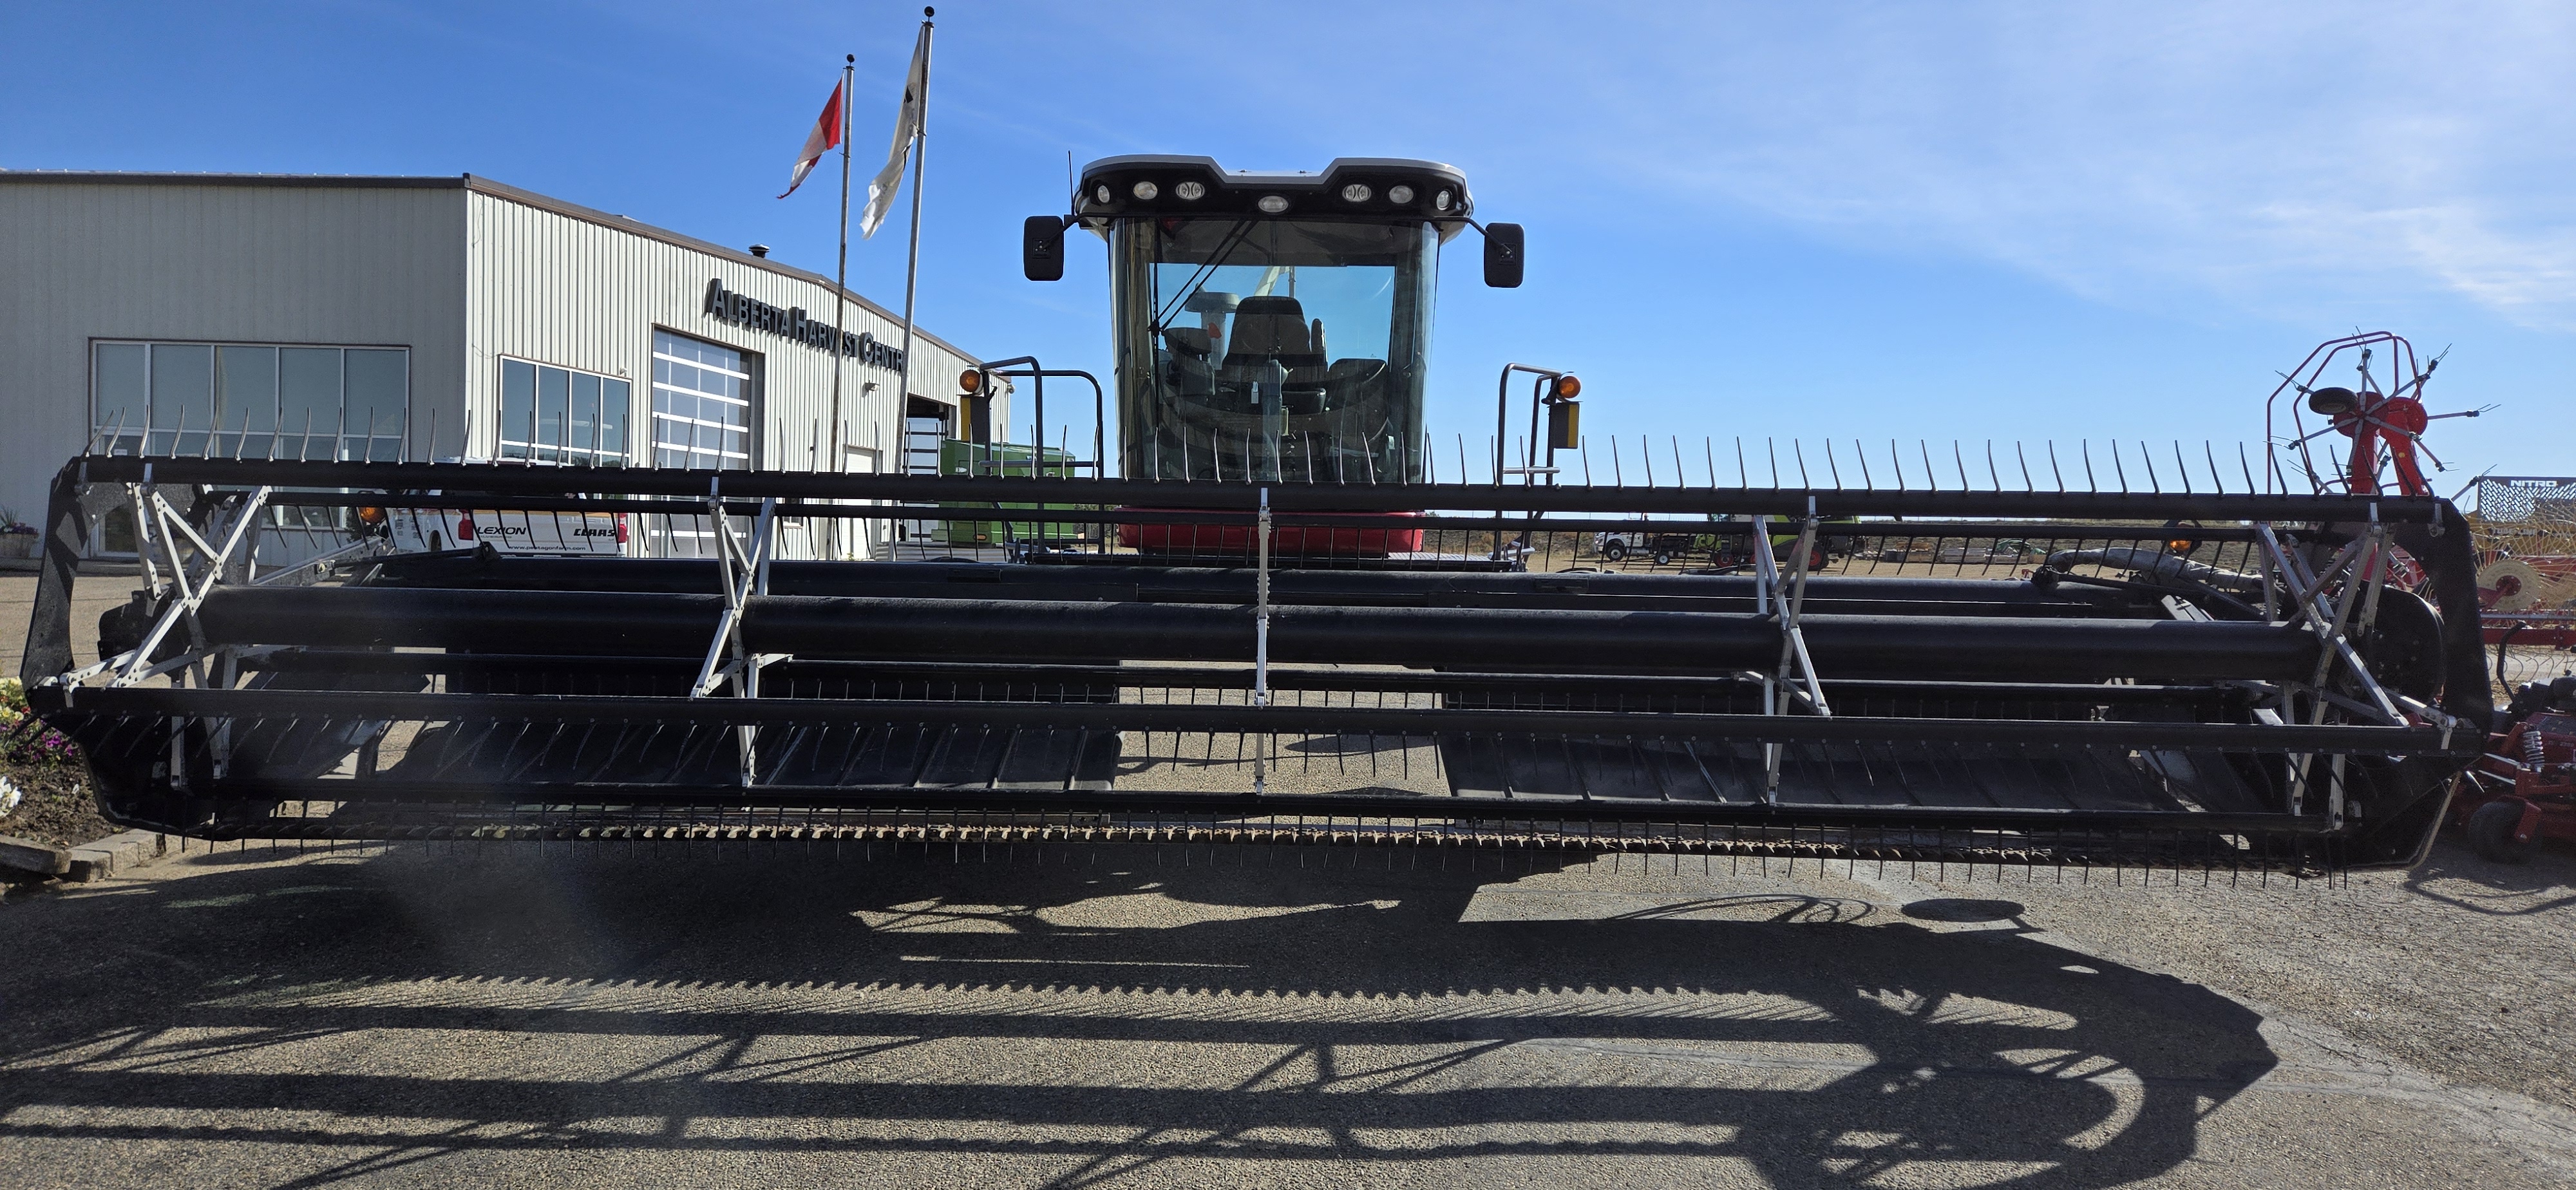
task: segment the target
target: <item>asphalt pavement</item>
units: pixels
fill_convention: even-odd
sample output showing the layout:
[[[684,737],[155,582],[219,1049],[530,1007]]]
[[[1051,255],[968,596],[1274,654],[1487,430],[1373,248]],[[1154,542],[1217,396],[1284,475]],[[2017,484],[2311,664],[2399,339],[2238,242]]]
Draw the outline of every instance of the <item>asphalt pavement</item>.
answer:
[[[2576,862],[2490,869],[2446,846],[2426,872],[2320,884],[2125,874],[1852,866],[1632,858],[1537,872],[1362,852],[818,848],[559,846],[223,852],[0,909],[0,1183],[18,1187],[410,1185],[569,1186],[2561,1186],[2576,1178],[2576,1116],[2566,1079]]]

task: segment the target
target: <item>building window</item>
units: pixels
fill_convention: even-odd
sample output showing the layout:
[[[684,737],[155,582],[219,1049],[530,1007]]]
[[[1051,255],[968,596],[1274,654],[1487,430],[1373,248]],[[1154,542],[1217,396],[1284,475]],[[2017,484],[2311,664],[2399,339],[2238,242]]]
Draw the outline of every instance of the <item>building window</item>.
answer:
[[[575,465],[624,466],[628,460],[626,432],[631,406],[631,386],[627,380],[504,357],[502,364],[502,393],[498,457],[568,462]]]
[[[408,420],[408,349],[104,341],[94,344],[93,391],[94,435],[109,453],[281,459],[394,461],[402,458]]]
[[[652,393],[654,466],[667,468],[748,469],[751,465],[754,392],[747,360],[741,351],[657,330],[654,337],[654,375]]]

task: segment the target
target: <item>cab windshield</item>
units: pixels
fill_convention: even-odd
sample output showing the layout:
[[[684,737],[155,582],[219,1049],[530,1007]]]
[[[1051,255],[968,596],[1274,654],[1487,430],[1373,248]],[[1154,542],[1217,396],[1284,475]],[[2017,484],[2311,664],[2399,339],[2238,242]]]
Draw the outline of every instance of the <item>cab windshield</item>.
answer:
[[[1424,369],[1438,236],[1429,225],[1247,219],[1164,219],[1122,219],[1113,234],[1126,475],[1172,479],[1310,482],[1401,482],[1419,479]]]

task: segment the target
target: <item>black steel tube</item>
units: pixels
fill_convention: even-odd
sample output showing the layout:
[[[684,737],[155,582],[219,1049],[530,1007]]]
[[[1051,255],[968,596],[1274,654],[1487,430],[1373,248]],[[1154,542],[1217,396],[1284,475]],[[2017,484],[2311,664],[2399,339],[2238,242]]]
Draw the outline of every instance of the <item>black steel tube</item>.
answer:
[[[1422,514],[1391,525],[1384,512],[1310,511],[1273,514],[1275,527],[1490,531],[1497,523],[1529,531],[1630,533],[1749,538],[1756,531],[1750,520],[1641,520],[1635,517],[1566,518],[1538,513],[1473,516]],[[707,502],[655,497],[454,493],[359,492],[279,492],[268,499],[272,507],[369,508],[476,510],[496,508],[509,512],[622,512],[682,516],[706,516]],[[1953,521],[1919,520],[1833,521],[1822,528],[1822,536],[1923,541],[2007,538],[2065,541],[2160,541],[2172,536],[2170,525],[2037,521]],[[1063,509],[1013,508],[1012,521],[1057,524],[1166,524],[1248,526],[1257,524],[1257,512],[1165,507],[1078,507]],[[879,520],[992,520],[993,505],[855,505],[806,502],[790,498],[766,509],[777,517]],[[2259,534],[2247,526],[2217,526],[2192,530],[2202,541],[2254,541]],[[2345,534],[2286,528],[2275,531],[2285,539],[2344,542]],[[727,499],[727,513],[751,517],[764,511],[764,501]],[[1768,532],[1777,537],[1793,522],[1773,522]]]
[[[997,690],[1114,687],[1124,689],[1251,689],[1255,673],[1249,667],[1068,665],[911,661],[793,661],[776,662],[764,669],[765,687],[793,695],[775,681],[808,679],[849,684],[968,684]],[[1273,689],[1352,692],[1501,693],[1526,697],[1575,696],[1637,698],[1725,697],[1761,688],[1758,680],[1743,674],[1708,676],[1567,674],[1338,668],[1315,669],[1273,666],[1267,672]],[[244,658],[244,670],[344,674],[646,675],[681,676],[694,673],[698,658],[298,649]],[[1833,699],[1880,698],[1963,706],[2052,702],[2075,706],[2180,706],[2210,702],[2210,687],[2187,685],[1904,681],[1827,678],[1821,683]]]
[[[1990,677],[2020,679],[2293,679],[2312,672],[2317,645],[2306,631],[2262,624],[1934,617],[1811,616],[1804,621],[1809,649],[1820,671],[1855,677]],[[1272,608],[1268,646],[1274,661],[1435,666],[1500,662],[1573,671],[1725,671],[1774,667],[1783,638],[1777,621],[1745,614],[1286,605]],[[893,658],[1239,661],[1251,658],[1254,609],[1228,605],[773,597],[755,602],[745,615],[745,644],[760,651]]]
[[[2295,680],[2312,672],[2318,645],[2305,629],[2257,623],[2137,620],[1815,615],[1803,620],[1808,648],[1820,672],[1846,677],[2042,680]],[[758,652],[893,659],[1028,661],[1240,661],[1252,656],[1253,608],[1218,604],[775,596],[751,598],[742,617],[744,645]],[[215,590],[200,609],[200,623],[215,642],[685,656],[704,653],[724,604],[718,596],[673,594],[355,588]],[[1272,609],[1270,657],[1279,662],[1561,668],[1576,672],[1724,672],[1777,666],[1783,639],[1777,620],[1747,614],[1290,605]]]
[[[489,465],[339,462],[275,462],[85,455],[65,465],[80,483],[140,482],[147,474],[160,483],[400,490],[457,490],[561,496],[570,488],[702,499],[714,484],[724,497],[1115,506],[1180,504],[1195,508],[1250,511],[1266,486],[1278,513],[1520,509],[1548,512],[1704,514],[1839,515],[2161,521],[2166,519],[2366,522],[2374,505],[2383,523],[2430,523],[2448,502],[2430,497],[2331,495],[1917,491],[1593,486],[1515,487],[1475,484],[1308,484],[1009,477],[875,475],[774,471],[726,472],[633,468],[586,471]]]
[[[1865,741],[2101,746],[2243,752],[2304,752],[2391,755],[2444,753],[2444,731],[2429,727],[1813,716],[1179,703],[1069,703],[377,693],[373,692],[53,687],[30,692],[39,713],[268,719],[372,719],[427,722],[466,720],[547,723],[661,722],[757,726],[889,724],[1078,730],[1428,736],[1441,733],[1506,733],[1598,738],[1637,737],[1791,743]],[[2460,732],[2447,748],[2456,755],[2475,756],[2483,744]]]
[[[1045,792],[793,785],[719,786],[533,782],[492,785],[416,781],[319,779],[212,783],[216,797],[384,804],[430,810],[422,822],[467,832],[478,821],[451,811],[470,806],[513,807],[540,805],[596,807],[611,820],[613,807],[840,807],[904,812],[963,811],[985,814],[1181,814],[1208,822],[1259,816],[1294,816],[1562,825],[1601,822],[1907,832],[1902,844],[1923,845],[1922,833],[1945,830],[2046,832],[2048,846],[2150,845],[2213,835],[2330,835],[2336,828],[2324,815],[1845,805],[1840,806],[1628,799],[1552,799],[1390,794],[1225,794],[1143,790]],[[289,838],[298,828],[330,830],[335,819],[273,819]],[[1957,846],[2026,847],[2011,837],[1956,839]],[[1855,846],[1894,845],[1864,838]],[[633,825],[658,825],[648,816]]]
[[[1668,574],[1283,570],[1273,572],[1271,594],[1275,603],[1715,611],[1752,611],[1758,582],[1750,576]],[[942,598],[1251,602],[1255,575],[1250,568],[1139,566],[1038,567],[967,563],[851,563],[783,561],[771,564],[772,594]],[[370,585],[498,590],[718,592],[715,568],[704,560],[508,556],[489,558],[459,553],[389,558],[373,569]],[[1806,606],[1820,613],[1904,615],[1984,615],[2093,616],[2121,606],[2121,599],[2066,589],[2046,591],[2024,581],[1825,575],[1809,579]]]
[[[425,647],[465,650],[678,657],[704,655],[725,604],[721,596],[619,592],[544,593],[313,587],[260,589],[220,587],[209,593],[199,612],[199,623],[212,642],[294,644],[344,648]]]

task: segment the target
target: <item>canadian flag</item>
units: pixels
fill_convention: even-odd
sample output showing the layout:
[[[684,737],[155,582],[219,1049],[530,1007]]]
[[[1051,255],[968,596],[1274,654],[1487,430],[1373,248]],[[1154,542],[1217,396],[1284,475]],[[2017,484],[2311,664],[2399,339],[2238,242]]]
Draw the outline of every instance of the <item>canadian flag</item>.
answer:
[[[837,83],[801,151],[792,173],[789,190],[778,197],[782,199],[793,193],[825,154],[841,144],[844,125],[842,87]]]

